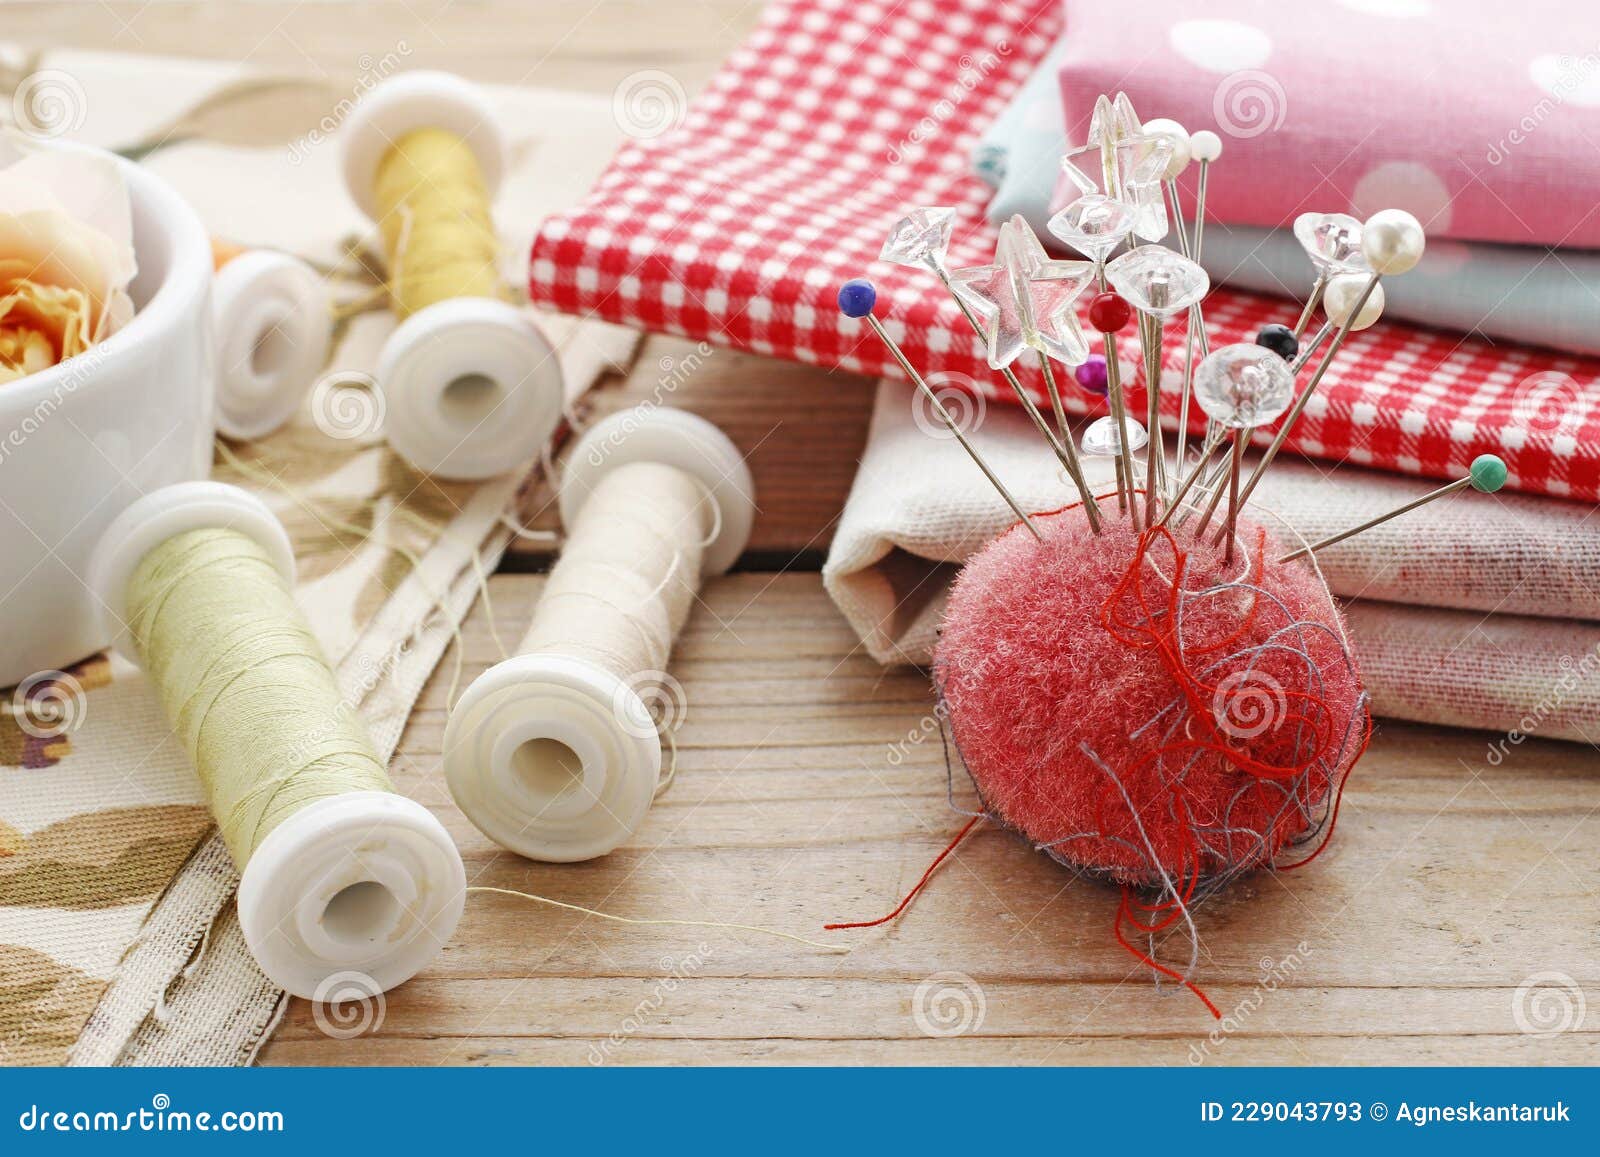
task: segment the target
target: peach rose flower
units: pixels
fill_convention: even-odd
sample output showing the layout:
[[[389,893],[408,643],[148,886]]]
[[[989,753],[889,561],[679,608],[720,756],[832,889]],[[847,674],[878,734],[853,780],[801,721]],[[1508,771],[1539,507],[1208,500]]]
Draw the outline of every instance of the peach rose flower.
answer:
[[[135,312],[128,288],[135,271],[129,201],[117,164],[102,156],[68,149],[31,149],[12,139],[0,139],[0,387],[81,353],[123,326]]]

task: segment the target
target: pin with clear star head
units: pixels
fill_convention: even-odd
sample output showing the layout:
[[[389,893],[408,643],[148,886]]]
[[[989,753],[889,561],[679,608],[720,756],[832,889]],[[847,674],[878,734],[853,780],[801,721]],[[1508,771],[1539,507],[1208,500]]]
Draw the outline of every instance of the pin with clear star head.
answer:
[[[1005,371],[1026,348],[1036,351],[1061,436],[1051,441],[1061,446],[1068,473],[1079,487],[1090,523],[1097,523],[1098,513],[1076,457],[1052,360],[1078,366],[1088,358],[1089,345],[1077,322],[1074,304],[1094,278],[1094,266],[1088,262],[1051,260],[1024,219],[1017,215],[1001,225],[994,263],[990,265],[956,270],[951,275],[952,292],[979,320],[990,366]]]
[[[1059,438],[1052,432],[1010,365],[1029,342],[1019,342],[1023,333],[1018,308],[1003,309],[985,297],[984,289],[1011,308],[1014,295],[1008,290],[1013,266],[1050,281],[1061,281],[1059,266],[1082,263],[1052,263],[1020,217],[1006,224],[1021,235],[1007,240],[1003,235],[994,266],[981,267],[986,276],[977,279],[984,283],[978,292],[962,292],[945,264],[954,220],[954,210],[942,207],[917,207],[894,224],[879,255],[881,260],[931,271],[952,296],[975,335],[984,340],[991,366],[998,370],[1079,491],[1093,530],[1099,531],[1098,510],[1077,461],[1075,449],[1066,433],[1064,411],[1058,407],[1057,417],[1063,432]],[[1073,364],[1087,356],[1087,346],[1069,307],[1058,317],[1048,307],[1034,312],[1027,336],[1036,337],[1039,344],[1077,357]],[[1009,256],[1010,265],[1001,262],[1002,251]],[[1081,345],[1082,357],[1072,354]],[[1050,293],[1061,292],[1061,287],[1051,287]]]
[[[993,264],[957,270],[951,274],[955,293],[982,319],[989,363],[995,369],[1010,365],[1025,349],[1031,349],[1072,366],[1088,358],[1088,343],[1079,327],[1073,305],[1094,278],[1094,267],[1088,262],[1051,259],[1020,215],[1002,224]]]

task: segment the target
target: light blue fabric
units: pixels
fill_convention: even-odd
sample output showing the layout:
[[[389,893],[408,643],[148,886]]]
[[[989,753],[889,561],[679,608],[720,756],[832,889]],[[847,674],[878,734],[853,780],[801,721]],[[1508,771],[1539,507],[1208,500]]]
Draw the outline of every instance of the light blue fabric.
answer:
[[[1058,40],[1005,109],[979,138],[972,155],[972,166],[979,177],[996,190],[986,212],[991,221],[1000,221],[1020,212],[1041,237],[1048,237],[1045,228],[1048,207],[1066,144],[1058,75],[1065,42]]]
[[[1600,354],[1600,250],[1563,250],[1473,242],[1431,241],[1420,265],[1404,277],[1385,281],[1387,317],[1495,339],[1542,345],[1581,354]],[[974,147],[973,168],[995,191],[986,214],[994,222],[1020,213],[1048,243],[1054,244],[1046,228],[1061,155],[1066,149],[1058,78],[1060,41]],[[1314,272],[1291,231],[1230,227],[1209,219],[1205,228],[1203,261],[1215,282],[1304,301]]]

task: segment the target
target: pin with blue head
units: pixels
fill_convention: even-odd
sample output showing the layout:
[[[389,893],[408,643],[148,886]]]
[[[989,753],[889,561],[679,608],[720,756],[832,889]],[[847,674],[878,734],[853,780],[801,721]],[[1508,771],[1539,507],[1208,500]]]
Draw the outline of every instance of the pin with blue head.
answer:
[[[840,288],[837,297],[839,309],[847,317],[865,320],[927,401],[935,413],[1017,516],[1019,520],[1036,539],[1040,538],[1039,532],[1023,508],[965,436],[959,425],[889,333],[873,315],[877,294],[872,282],[864,277],[846,281]]]
[[[863,278],[856,278],[846,282],[840,287],[837,298],[839,309],[845,316],[858,319],[871,315],[876,302],[876,289],[870,280]]]

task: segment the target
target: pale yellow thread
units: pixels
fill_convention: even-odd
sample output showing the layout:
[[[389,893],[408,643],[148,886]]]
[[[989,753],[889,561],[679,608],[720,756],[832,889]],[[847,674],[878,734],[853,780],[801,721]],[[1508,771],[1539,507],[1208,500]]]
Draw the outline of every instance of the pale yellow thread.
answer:
[[[281,822],[318,800],[358,791],[394,791],[385,769],[356,713],[343,703],[332,672],[284,580],[263,547],[241,532],[217,527],[181,533],[151,550],[135,569],[127,588],[128,623],[136,646],[177,735],[199,775],[230,853],[242,869],[265,837]]]
[[[637,925],[693,927],[747,932],[779,938],[836,953],[845,953],[852,950],[846,946],[815,941],[779,930],[736,923],[662,918],[634,918],[615,915],[517,890],[486,886],[468,886],[466,892],[494,893],[516,897],[614,922]]]

